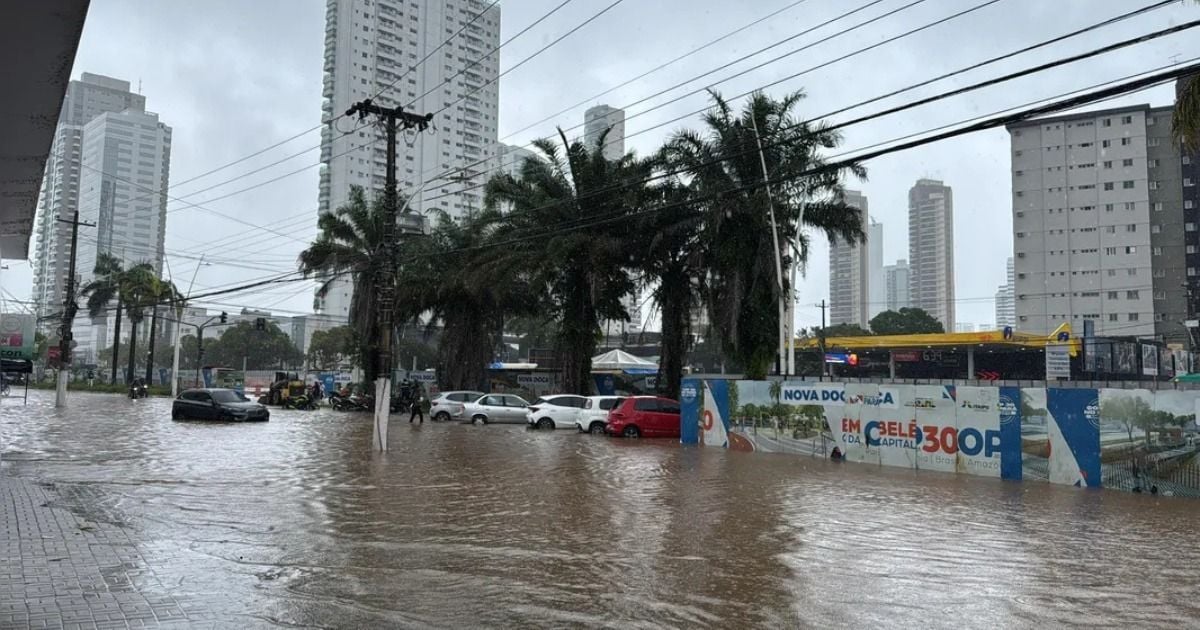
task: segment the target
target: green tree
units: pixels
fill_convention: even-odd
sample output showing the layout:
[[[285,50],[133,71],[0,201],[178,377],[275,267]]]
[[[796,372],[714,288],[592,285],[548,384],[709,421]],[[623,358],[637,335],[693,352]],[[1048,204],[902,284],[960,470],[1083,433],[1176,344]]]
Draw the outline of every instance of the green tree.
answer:
[[[151,319],[147,355],[145,363],[145,380],[153,383],[153,371],[157,348],[162,340],[158,338],[157,326],[159,317],[164,307],[168,308],[168,312],[175,310],[174,306],[182,302],[182,296],[172,282],[155,276],[150,283],[145,296],[149,302],[148,306],[151,310]]]
[[[321,214],[318,223],[320,232],[317,238],[299,257],[300,272],[330,281],[345,275],[351,276],[353,288],[349,319],[358,340],[357,363],[364,371],[368,382],[377,379],[379,350],[383,339],[395,332],[380,330],[378,298],[382,291],[394,260],[395,243],[386,243],[384,228],[389,213],[383,195],[369,203],[361,187],[352,186],[349,201],[333,212]]]
[[[313,333],[307,354],[308,364],[313,368],[320,370],[331,370],[337,368],[356,354],[356,343],[354,329],[349,326],[340,326],[327,330],[319,330]]]
[[[492,264],[489,260],[494,254],[487,250],[499,229],[498,225],[502,218],[499,212],[489,209],[480,214],[457,221],[442,213],[435,228],[407,251],[408,256],[400,268],[401,298],[399,302],[400,315],[407,321],[416,322],[424,319],[431,329],[440,323],[442,332],[438,337],[436,367],[440,386],[445,389],[485,389],[487,382],[487,367],[493,360],[502,341],[505,316],[517,314],[533,314],[540,303],[540,295],[520,272],[523,266],[508,264]]]
[[[46,353],[49,343],[47,336],[38,330],[35,334],[35,346],[34,355],[35,359],[46,360]]]
[[[743,412],[739,405],[739,390],[737,381],[731,380],[727,382],[727,387],[730,413],[734,416],[741,416]]]
[[[119,351],[119,343],[123,311],[131,320],[132,325],[129,348],[130,362],[128,378],[132,378],[136,349],[136,336],[137,324],[141,322],[146,296],[146,289],[154,277],[153,268],[149,263],[140,263],[126,270],[120,259],[106,252],[100,252],[93,269],[94,279],[82,288],[81,295],[86,296],[89,315],[93,318],[107,317],[110,302],[116,302],[115,315],[113,356],[110,365],[112,372],[111,378],[115,383]]]
[[[1101,406],[1101,418],[1118,422],[1126,429],[1129,441],[1133,442],[1133,428],[1144,428],[1147,446],[1150,440],[1149,433],[1155,422],[1156,414],[1148,402],[1139,397],[1131,396],[1122,396],[1105,401]]]
[[[823,332],[825,338],[836,337],[846,337],[869,336],[874,333],[856,324],[843,323],[827,327],[823,329],[816,329],[819,334]]]
[[[790,291],[785,277],[782,288],[776,276],[775,239],[779,240],[784,268],[794,260],[802,267],[808,258],[808,229],[818,230],[831,240],[855,243],[864,240],[864,211],[844,203],[843,177],[850,175],[865,177],[865,170],[856,165],[829,168],[820,153],[838,147],[842,137],[822,124],[799,120],[792,113],[805,94],[796,91],[777,100],[762,93],[753,94],[739,114],[720,96],[713,92],[714,108],[703,117],[704,131],[680,131],[664,146],[663,155],[674,170],[686,170],[690,177],[688,184],[704,222],[701,242],[705,271],[705,304],[726,355],[742,366],[750,378],[763,379],[776,354],[780,321],[779,305],[782,292]],[[768,191],[758,148],[760,138],[770,182]],[[773,233],[771,217],[772,198],[777,231]]]
[[[274,322],[269,322],[265,330],[257,330],[251,322],[243,321],[227,329],[218,339],[205,341],[203,365],[241,369],[244,357],[247,370],[267,370],[290,366],[299,365],[303,360],[303,355],[295,346],[291,339]]]
[[[625,320],[629,318],[621,300],[635,288],[628,272],[632,233],[638,228],[633,220],[612,220],[631,214],[645,202],[646,188],[641,184],[652,171],[652,164],[628,154],[615,161],[606,159],[597,147],[588,147],[581,141],[569,142],[560,128],[562,147],[548,138],[533,142],[545,160],[525,160],[518,177],[501,173],[488,181],[484,202],[489,210],[510,209],[494,235],[493,243],[504,243],[503,247],[492,247],[484,265],[488,268],[518,270],[531,286],[545,289],[542,307],[560,326],[556,349],[562,358],[564,391],[586,395],[591,389],[591,360],[596,351],[600,319]],[[590,225],[588,230],[547,230],[545,226]],[[527,238],[531,234],[541,234],[540,238]]]
[[[897,311],[883,311],[870,320],[871,332],[876,335],[899,335],[937,333],[945,333],[943,324],[920,308],[902,308]]]
[[[1184,149],[1192,152],[1200,151],[1200,75],[1192,75],[1178,80],[1175,106],[1172,119],[1174,137]]]

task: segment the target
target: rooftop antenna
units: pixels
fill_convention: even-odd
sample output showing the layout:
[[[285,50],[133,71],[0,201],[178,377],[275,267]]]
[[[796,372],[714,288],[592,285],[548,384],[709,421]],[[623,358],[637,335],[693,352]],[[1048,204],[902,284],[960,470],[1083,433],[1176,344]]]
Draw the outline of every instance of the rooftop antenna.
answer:
[[[140,95],[142,91],[142,80],[139,76],[137,92]]]

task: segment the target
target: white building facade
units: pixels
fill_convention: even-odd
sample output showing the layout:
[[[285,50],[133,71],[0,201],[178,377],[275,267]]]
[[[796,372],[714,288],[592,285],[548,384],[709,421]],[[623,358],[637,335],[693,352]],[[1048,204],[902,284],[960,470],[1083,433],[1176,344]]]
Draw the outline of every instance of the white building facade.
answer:
[[[868,293],[867,316],[868,321],[887,308],[886,279],[884,274],[883,251],[883,224],[871,221],[867,228],[867,239],[866,246],[868,253]]]
[[[1155,263],[1151,232],[1151,181],[1148,175],[1147,142],[1147,105],[1039,119],[1009,126],[1012,153],[1014,273],[1016,327],[1024,332],[1049,333],[1065,322],[1082,331],[1084,320],[1094,320],[1096,335],[1153,335],[1155,330],[1152,276]]]
[[[955,318],[955,291],[952,189],[939,180],[919,179],[909,192],[909,297],[911,306],[923,310],[943,324],[944,330],[954,330]]]
[[[910,307],[909,292],[910,273],[908,264],[906,260],[899,260],[893,265],[888,265],[884,267],[886,309],[894,311]]]
[[[597,105],[585,111],[584,141],[590,152],[596,146],[603,134],[607,131],[607,136],[604,136],[604,146],[601,152],[607,160],[616,160],[624,155],[625,125],[625,114],[624,110],[606,105]]]
[[[1006,284],[1000,286],[995,295],[995,324],[997,329],[1008,327],[1016,328],[1015,291],[1015,282],[1014,259],[1009,257],[1006,263]]]
[[[455,218],[483,208],[483,184],[496,166],[499,92],[497,80],[499,69],[500,8],[478,0],[328,0],[326,17],[322,121],[333,120],[355,103],[369,98],[384,107],[402,106],[411,113],[436,113],[430,129],[423,133],[410,132],[398,141],[397,176],[402,197],[412,197],[410,208],[420,214],[440,209]],[[362,186],[370,197],[382,194],[386,175],[386,142],[383,130],[367,121],[345,118],[322,130],[322,168],[320,176],[319,213],[331,212],[347,201],[352,186]],[[321,313],[348,318],[352,289],[350,280],[336,280],[316,296],[315,306]]]
[[[867,328],[870,317],[870,255],[871,243],[848,243],[837,241],[830,243],[829,264],[830,325],[854,324]],[[846,190],[844,200],[849,205],[861,209],[865,222],[868,212],[868,199],[858,191]],[[868,225],[868,240],[872,232]]]

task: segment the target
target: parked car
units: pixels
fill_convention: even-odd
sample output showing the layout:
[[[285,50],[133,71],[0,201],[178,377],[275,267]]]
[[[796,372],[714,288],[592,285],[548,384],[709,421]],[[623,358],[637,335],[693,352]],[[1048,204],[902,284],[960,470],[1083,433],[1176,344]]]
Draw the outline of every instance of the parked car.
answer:
[[[618,405],[622,398],[617,396],[589,396],[586,401],[584,407],[576,418],[575,425],[579,431],[595,434],[604,434],[609,414],[613,407]]]
[[[652,396],[637,396],[624,398],[610,412],[605,430],[611,435],[618,435],[626,437],[680,437],[681,424],[679,403],[675,400]]]
[[[577,419],[587,401],[586,397],[575,395],[552,395],[538,398],[530,404],[526,416],[526,420],[531,427],[539,429],[566,429],[575,428]]]
[[[464,405],[463,418],[474,424],[507,423],[524,424],[526,420],[526,414],[528,403],[520,397],[512,394],[488,394],[481,397]]]
[[[465,391],[447,391],[439,394],[432,399],[430,411],[431,419],[437,421],[448,421],[454,419],[462,419],[465,403],[476,400],[485,394],[483,392]]]
[[[270,415],[266,406],[248,400],[236,390],[212,388],[184,390],[172,403],[172,420],[192,419],[199,420],[234,421],[268,421]]]

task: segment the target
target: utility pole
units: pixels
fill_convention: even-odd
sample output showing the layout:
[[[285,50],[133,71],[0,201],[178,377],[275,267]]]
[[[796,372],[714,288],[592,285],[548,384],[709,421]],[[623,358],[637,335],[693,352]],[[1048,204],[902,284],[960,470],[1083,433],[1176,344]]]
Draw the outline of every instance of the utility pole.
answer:
[[[353,104],[346,112],[346,116],[358,115],[360,120],[369,115],[376,115],[385,122],[387,141],[385,197],[384,204],[386,211],[384,223],[385,260],[382,270],[378,270],[379,290],[377,312],[379,329],[375,337],[382,344],[378,351],[375,399],[373,445],[378,450],[387,451],[387,432],[390,408],[393,349],[396,265],[398,264],[397,253],[396,229],[399,216],[396,170],[396,138],[398,127],[423,131],[427,129],[433,117],[432,113],[421,115],[405,112],[403,107],[386,108],[374,104],[370,99]]]
[[[827,374],[828,367],[825,359],[826,349],[825,340],[826,342],[826,335],[825,331],[826,325],[826,301],[823,299],[820,305],[821,313],[821,324],[820,333],[818,337],[819,343],[820,380],[824,380],[824,378]]]
[[[751,122],[754,133],[760,161],[768,203],[773,240],[777,286],[779,292],[778,309],[779,328],[778,335],[778,351],[776,365],[776,374],[783,374],[786,368],[785,339],[790,326],[786,319],[787,309],[782,267],[782,263],[778,229],[774,207],[773,198],[769,184],[769,174],[755,116],[751,113]]]
[[[58,217],[57,221],[72,225],[69,260],[69,270],[66,285],[63,314],[63,318],[60,329],[60,365],[56,387],[56,407],[67,407],[67,384],[70,375],[71,357],[71,347],[73,340],[72,324],[78,309],[75,293],[76,289],[75,279],[76,275],[78,230],[79,226],[95,227],[94,223],[80,223],[79,218],[79,212],[77,206],[73,213],[73,218],[69,221]]]

